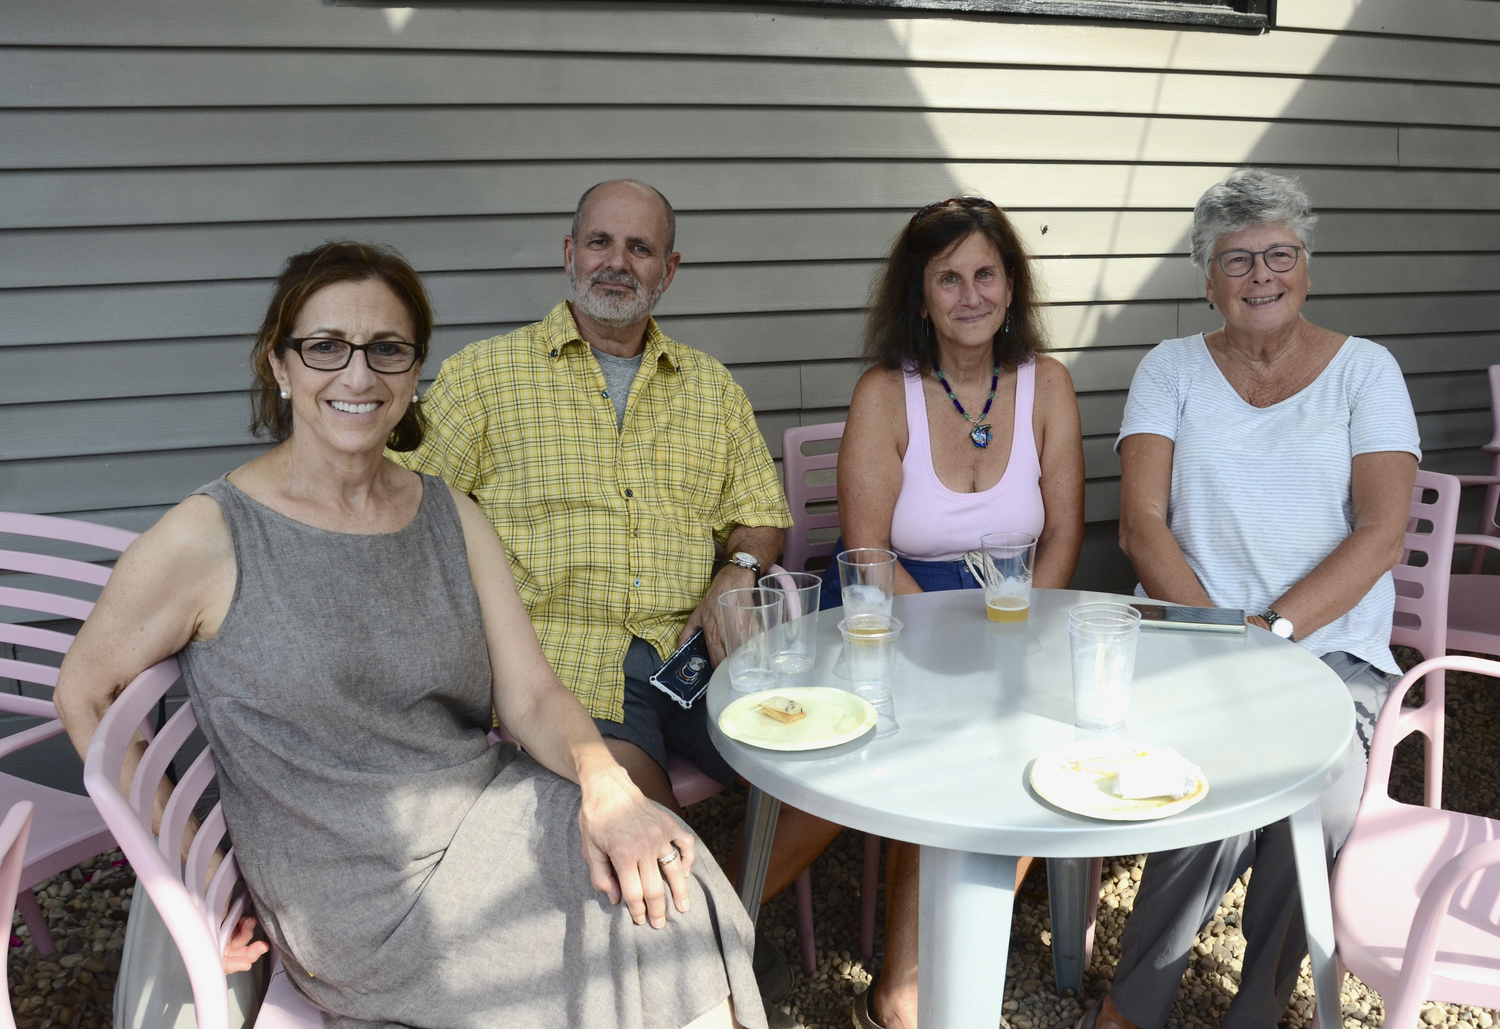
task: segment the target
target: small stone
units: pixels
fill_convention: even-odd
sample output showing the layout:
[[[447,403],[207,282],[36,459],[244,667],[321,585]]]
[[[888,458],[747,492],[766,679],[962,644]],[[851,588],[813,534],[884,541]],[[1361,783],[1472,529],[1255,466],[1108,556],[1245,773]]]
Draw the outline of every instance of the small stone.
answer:
[[[1438,1006],[1434,1005],[1429,1007],[1423,1012],[1421,1017],[1423,1022],[1429,1025],[1438,1025],[1443,1023],[1445,1019],[1443,1010]]]

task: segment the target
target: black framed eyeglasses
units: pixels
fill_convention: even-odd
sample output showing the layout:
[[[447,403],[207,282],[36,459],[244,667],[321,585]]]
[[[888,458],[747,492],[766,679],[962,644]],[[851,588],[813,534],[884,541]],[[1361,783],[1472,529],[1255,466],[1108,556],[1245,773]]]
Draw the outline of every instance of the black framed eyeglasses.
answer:
[[[418,349],[414,344],[395,340],[384,340],[361,344],[354,344],[342,339],[323,337],[289,338],[288,347],[296,352],[306,367],[321,371],[342,370],[348,366],[355,351],[363,351],[368,365],[372,371],[387,374],[408,372],[418,361]]]
[[[1224,274],[1230,277],[1242,277],[1252,270],[1257,256],[1262,257],[1267,268],[1274,272],[1282,273],[1291,271],[1296,265],[1303,247],[1286,245],[1269,248],[1263,251],[1231,250],[1214,255],[1214,260],[1218,262]]]
[[[953,197],[924,206],[912,216],[910,223],[915,224],[937,211],[950,206],[958,207],[966,209],[997,209],[997,205],[982,197],[965,195]]]

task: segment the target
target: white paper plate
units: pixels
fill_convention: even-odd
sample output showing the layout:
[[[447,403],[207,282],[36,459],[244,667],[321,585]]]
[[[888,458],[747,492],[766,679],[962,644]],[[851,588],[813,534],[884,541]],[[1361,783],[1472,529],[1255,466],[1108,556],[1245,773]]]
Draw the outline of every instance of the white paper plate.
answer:
[[[830,687],[802,687],[767,690],[739,697],[724,709],[719,718],[719,727],[725,735],[740,742],[767,749],[785,751],[805,751],[836,746],[860,738],[877,723],[876,710],[864,699],[846,691]],[[778,721],[758,710],[761,700],[776,695],[796,699],[807,713],[807,717],[789,724]]]
[[[1151,745],[1128,740],[1102,738],[1074,742],[1048,750],[1036,759],[1031,770],[1031,785],[1038,794],[1053,805],[1074,813],[1105,820],[1149,820],[1167,817],[1195,805],[1207,795],[1209,788],[1206,778],[1200,773],[1196,790],[1177,800],[1166,797],[1130,800],[1116,796],[1112,791],[1115,767],[1155,748]]]

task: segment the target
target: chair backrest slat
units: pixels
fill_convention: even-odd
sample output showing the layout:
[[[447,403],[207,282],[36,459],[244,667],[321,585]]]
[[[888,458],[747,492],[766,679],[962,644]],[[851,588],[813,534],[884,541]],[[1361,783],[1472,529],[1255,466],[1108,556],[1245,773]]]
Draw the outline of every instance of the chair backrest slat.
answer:
[[[107,582],[112,569],[73,559],[13,550],[0,550],[0,569],[46,576],[102,586]]]
[[[57,681],[58,669],[53,667],[32,662],[15,660],[8,658],[0,658],[0,676],[51,687],[55,687]]]
[[[1419,470],[1413,493],[1403,559],[1391,572],[1397,583],[1396,616],[1391,638],[1393,644],[1412,647],[1428,659],[1440,656],[1446,652],[1449,583],[1459,507],[1461,484],[1455,476]],[[1430,529],[1420,529],[1423,522],[1430,523]],[[1420,564],[1412,564],[1417,555],[1421,555]],[[1428,492],[1435,494],[1429,502],[1425,497]]]
[[[133,531],[80,520],[12,512],[0,512],[0,533],[19,535],[58,540],[123,552],[140,534]]]
[[[9,623],[0,623],[0,643],[10,644],[65,654],[71,647],[74,637],[70,634],[28,625]]]
[[[837,485],[833,473],[818,477],[827,481],[809,483],[809,474],[819,472],[832,473],[837,467],[837,452],[811,455],[804,453],[804,447],[812,443],[841,440],[845,424],[841,422],[789,428],[784,432],[782,460],[785,491],[794,524],[787,534],[781,564],[790,571],[807,571],[807,562],[813,558],[833,556],[834,539],[814,541],[809,539],[809,533],[815,530],[837,530],[840,521],[836,510],[812,512],[809,505],[837,502]]]
[[[206,746],[180,777],[167,802],[160,821],[159,846],[166,860],[181,862],[181,844],[196,805],[216,774],[211,752]],[[198,897],[198,893],[189,890],[193,896]]]
[[[25,852],[33,819],[34,807],[31,801],[20,801],[11,807],[0,826],[0,909],[8,919],[13,916],[24,863]],[[5,990],[0,999],[0,1029],[16,1029],[9,998],[9,991]],[[0,967],[0,972],[8,973],[9,947],[6,947],[5,967]]]
[[[216,850],[227,830],[221,804],[216,803],[202,822],[190,848],[184,872],[184,882],[190,894],[196,897],[206,895],[210,879],[209,869]],[[213,909],[206,906],[206,913],[212,913]]]
[[[92,602],[78,598],[16,587],[0,586],[0,607],[8,607],[81,620],[86,619],[94,606]]]
[[[9,693],[0,693],[0,711],[26,716],[51,720],[57,718],[55,706],[49,701],[39,698]],[[25,663],[0,659],[0,673],[12,678],[19,678],[34,682],[38,680],[10,673],[7,666],[21,665]],[[46,669],[42,666],[32,666],[51,672],[55,675],[55,669]]]

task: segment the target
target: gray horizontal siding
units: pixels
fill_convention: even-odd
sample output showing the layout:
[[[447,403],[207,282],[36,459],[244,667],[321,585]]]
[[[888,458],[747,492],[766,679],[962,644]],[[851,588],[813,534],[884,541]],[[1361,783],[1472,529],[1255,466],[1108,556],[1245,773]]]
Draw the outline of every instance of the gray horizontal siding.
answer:
[[[631,174],[659,185],[679,207],[684,269],[660,307],[666,331],[724,360],[749,394],[774,455],[786,426],[841,418],[858,373],[862,306],[889,239],[917,205],[965,190],[1004,202],[1040,261],[1053,345],[1075,379],[1086,438],[1088,518],[1112,519],[1119,508],[1114,438],[1133,369],[1155,341],[1217,326],[1183,250],[1197,194],[1244,161],[1298,173],[1321,210],[1310,319],[1385,342],[1406,369],[1430,467],[1477,469],[1490,426],[1484,367],[1500,361],[1500,41],[1493,0],[1311,0],[1282,5],[1280,30],[1261,36],[991,18],[898,17],[852,9],[801,11],[646,3],[608,7],[535,1],[420,10],[399,26],[380,9],[262,0],[251,8],[199,0],[14,5],[0,30],[0,508],[79,514],[141,529],[192,488],[263,449],[247,435],[246,356],[276,269],[289,252],[340,235],[398,245],[427,277],[440,319],[426,376],[464,344],[539,317],[563,294],[559,243],[578,192],[602,178]]]

